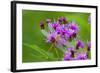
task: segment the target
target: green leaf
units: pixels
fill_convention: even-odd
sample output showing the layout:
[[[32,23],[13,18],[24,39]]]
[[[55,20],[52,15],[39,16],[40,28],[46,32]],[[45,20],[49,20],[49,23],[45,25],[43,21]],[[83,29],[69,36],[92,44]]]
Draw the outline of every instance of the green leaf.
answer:
[[[35,45],[31,45],[24,43],[24,45],[29,47],[36,51],[42,55],[46,57],[47,57],[47,56],[44,50],[40,49],[39,47]]]
[[[31,55],[37,58],[41,58],[39,59],[43,58],[42,59],[44,58],[44,60],[46,60],[51,59],[51,60],[55,58],[53,54],[42,49],[35,45],[32,45],[24,43],[23,45],[33,49],[33,51],[36,51],[37,55],[33,54],[35,53],[31,54]]]

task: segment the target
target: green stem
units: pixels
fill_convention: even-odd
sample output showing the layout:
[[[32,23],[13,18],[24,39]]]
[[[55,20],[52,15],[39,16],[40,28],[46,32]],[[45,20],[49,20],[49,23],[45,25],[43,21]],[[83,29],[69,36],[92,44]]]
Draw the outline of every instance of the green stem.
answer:
[[[58,52],[56,48],[54,48],[57,56],[59,59],[59,55]]]
[[[54,45],[54,43],[53,43],[48,50],[48,51],[52,50],[52,49]]]

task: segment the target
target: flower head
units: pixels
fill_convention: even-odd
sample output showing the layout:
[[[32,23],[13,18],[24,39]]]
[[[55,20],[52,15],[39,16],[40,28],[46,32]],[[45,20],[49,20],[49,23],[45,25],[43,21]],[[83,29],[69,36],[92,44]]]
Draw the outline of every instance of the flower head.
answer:
[[[61,17],[59,18],[58,19],[58,23],[62,24],[61,23],[63,22],[63,18]]]
[[[61,22],[63,24],[67,24],[68,22],[66,18],[64,17],[60,17],[59,19],[58,17],[58,21],[61,25]]]
[[[65,41],[65,39],[58,36],[57,43],[60,45],[65,46],[67,41],[66,39]]]
[[[54,30],[57,30],[55,29],[61,25],[58,23],[52,23],[52,26]]]
[[[59,34],[64,35],[65,31],[65,30],[64,26],[61,25],[56,28],[56,32]]]
[[[71,29],[67,29],[67,33],[66,33],[68,38],[71,39],[73,39],[73,35],[74,31]]]
[[[86,53],[78,53],[76,57],[76,60],[86,60],[88,58]]]
[[[68,51],[72,52],[71,53],[71,57],[74,58],[75,56],[75,51],[74,47],[70,47],[69,49],[68,47]]]
[[[78,27],[76,24],[76,23],[73,22],[69,24],[68,27],[73,30],[74,30],[75,33],[78,33],[79,28]]]
[[[69,52],[67,51],[64,56],[64,60],[66,61],[67,60],[71,60],[71,52]]]
[[[74,51],[75,50],[74,47],[70,47],[69,46],[68,51]]]
[[[41,29],[42,29],[46,28],[44,26],[44,22],[41,22],[40,25]]]
[[[76,38],[76,37],[78,33],[79,28],[78,27],[75,23],[69,23],[67,26],[68,32],[67,32],[69,35],[69,39],[71,39]]]
[[[47,37],[47,42],[52,43],[50,42],[54,43],[56,40],[56,38],[57,34],[55,33],[50,33]]]
[[[63,23],[66,24],[69,22],[67,20],[64,16],[63,21]]]
[[[84,48],[84,43],[81,41],[79,39],[76,43],[76,49],[83,48]]]

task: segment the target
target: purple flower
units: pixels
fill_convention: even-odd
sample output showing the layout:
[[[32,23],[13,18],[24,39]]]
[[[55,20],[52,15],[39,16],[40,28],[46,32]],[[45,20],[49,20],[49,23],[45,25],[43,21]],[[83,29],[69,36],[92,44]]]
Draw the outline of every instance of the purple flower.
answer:
[[[92,50],[91,49],[91,42],[88,42],[88,51]]]
[[[68,23],[67,19],[64,17],[60,17],[59,19],[58,17],[58,21],[61,25],[61,23],[66,24]]]
[[[69,49],[67,50],[71,52],[71,57],[74,58],[75,56],[75,49],[73,47],[69,47],[71,48],[67,48]]]
[[[57,34],[61,34],[61,29],[59,28],[56,29]]]
[[[61,34],[62,36],[66,36],[68,33],[67,34],[68,30],[68,29],[63,26],[61,28]]]
[[[52,23],[52,26],[54,30],[57,30],[55,29],[61,25],[58,23]]]
[[[68,41],[64,39],[66,38],[61,37],[63,38],[59,37],[57,41],[57,43],[63,46],[65,46],[67,42]]]
[[[69,52],[67,51],[64,56],[64,61],[69,60],[71,60],[71,52]]]
[[[61,18],[63,19],[63,23],[66,24],[68,23],[67,19],[65,17]]]
[[[76,49],[83,48],[84,48],[84,43],[81,41],[79,39],[76,43]]]
[[[73,32],[72,37],[75,38],[76,38],[77,34],[76,32]]]
[[[69,39],[72,39],[72,36],[74,32],[72,29],[67,29],[67,30],[66,34]]]
[[[60,34],[68,39],[74,39],[72,38],[76,37],[77,34],[73,31],[75,30],[69,29],[66,27],[66,28],[63,26],[59,26],[61,27],[57,27],[56,31],[59,35]]]
[[[64,58],[65,62],[67,60],[74,60],[75,58],[75,49],[72,47],[68,48],[68,51],[65,53]]]
[[[72,47],[68,48],[68,51],[72,51],[76,50]]]
[[[68,27],[73,30],[74,30],[75,33],[78,33],[79,28],[78,27],[76,24],[76,23],[73,22],[69,24]]]
[[[78,53],[76,57],[76,60],[84,60],[88,59],[88,58],[86,53]]]
[[[50,33],[47,37],[47,42],[52,43],[50,42],[54,43],[56,40],[56,38],[57,34],[55,33]]]
[[[66,26],[68,29],[67,34],[69,34],[69,38],[70,40],[74,38],[76,38],[79,28],[78,27],[75,23],[69,23],[68,26]]]
[[[62,29],[61,33],[62,31],[62,33],[60,34],[65,35],[67,31],[66,29]]]
[[[63,38],[67,39],[72,35],[72,31],[67,28],[66,29],[63,25],[59,25],[61,26],[57,27],[56,32],[62,36],[60,37],[65,37]]]
[[[58,32],[53,32],[55,33],[50,33],[47,37],[47,42],[54,43],[54,42],[59,44],[62,45],[66,45],[66,40],[64,38],[60,38],[62,37],[58,34],[56,33]]]
[[[59,18],[58,19],[58,23],[62,23],[63,22],[63,18],[61,17]]]
[[[60,25],[60,26],[56,28],[56,31],[57,33],[63,35],[61,36],[65,35],[66,31],[65,27],[62,25]]]

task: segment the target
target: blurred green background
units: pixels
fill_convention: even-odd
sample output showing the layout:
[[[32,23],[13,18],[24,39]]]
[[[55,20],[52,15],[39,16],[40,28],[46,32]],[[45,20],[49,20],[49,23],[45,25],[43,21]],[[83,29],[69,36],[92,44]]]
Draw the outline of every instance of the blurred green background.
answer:
[[[90,32],[91,28],[90,25],[88,21],[88,17],[90,16],[90,13],[86,13],[72,12],[64,12],[48,11],[44,11],[28,10],[23,10],[22,13],[22,45],[23,43],[22,48],[22,61],[23,63],[32,62],[36,62],[51,61],[61,61],[63,58],[64,53],[60,51],[60,50],[56,48],[54,50],[54,48],[50,51],[47,50],[50,48],[51,44],[49,44],[45,42],[45,38],[43,34],[41,32],[40,26],[39,26],[41,21],[44,21],[44,23],[47,18],[52,19],[52,22],[58,18],[63,16],[66,17],[69,22],[73,21],[77,23],[79,27],[79,34],[78,34],[79,36],[77,37],[86,43],[88,41],[90,41],[91,33],[90,34],[91,30]]]

